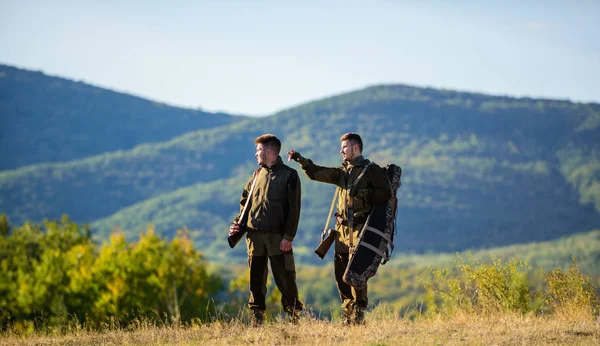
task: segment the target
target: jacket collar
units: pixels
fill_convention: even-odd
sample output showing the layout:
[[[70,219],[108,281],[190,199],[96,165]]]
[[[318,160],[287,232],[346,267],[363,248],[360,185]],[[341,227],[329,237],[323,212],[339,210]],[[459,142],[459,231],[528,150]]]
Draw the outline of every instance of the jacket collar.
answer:
[[[350,161],[346,161],[341,164],[349,170],[356,166],[364,166],[368,164],[369,164],[370,161],[369,160],[364,158],[365,157],[361,155],[357,157],[356,157]]]
[[[280,167],[284,165],[283,161],[281,157],[282,156],[278,156],[278,157],[273,165],[269,168],[269,167],[265,165],[262,165],[260,166],[269,170],[276,170]]]

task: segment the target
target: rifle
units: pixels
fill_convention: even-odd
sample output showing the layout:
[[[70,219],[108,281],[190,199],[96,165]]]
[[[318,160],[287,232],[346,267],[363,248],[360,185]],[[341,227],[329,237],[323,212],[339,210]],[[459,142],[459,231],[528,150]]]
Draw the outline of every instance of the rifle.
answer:
[[[247,217],[248,217],[247,213],[249,204],[255,185],[260,168],[254,172],[253,179],[249,193],[246,202],[242,211],[239,218],[239,222],[240,230],[232,235],[228,236],[228,241],[230,248],[234,248],[237,244],[240,241],[247,231]]]
[[[335,238],[335,234],[336,230],[334,229],[330,229],[329,226],[335,203],[337,199],[340,189],[341,188],[337,187],[334,194],[329,213],[325,226],[321,234],[321,239],[320,243],[314,252],[320,259],[323,259],[329,250]]]

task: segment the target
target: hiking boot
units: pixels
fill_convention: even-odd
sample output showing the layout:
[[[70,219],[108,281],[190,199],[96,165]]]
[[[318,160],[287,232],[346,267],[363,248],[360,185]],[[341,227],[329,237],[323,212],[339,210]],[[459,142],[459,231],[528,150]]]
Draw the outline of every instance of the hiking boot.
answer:
[[[364,308],[359,307],[355,307],[353,311],[352,319],[352,323],[356,325],[364,325],[365,323],[365,312]]]
[[[349,309],[345,309],[342,318],[342,324],[346,326],[348,326],[352,325],[353,318],[352,317],[353,315],[353,311]]]
[[[258,327],[263,325],[264,321],[264,311],[262,310],[251,310],[253,311],[252,322],[252,326],[254,327]]]
[[[299,310],[295,310],[291,311],[288,311],[288,315],[292,324],[297,325],[299,322],[301,311]]]

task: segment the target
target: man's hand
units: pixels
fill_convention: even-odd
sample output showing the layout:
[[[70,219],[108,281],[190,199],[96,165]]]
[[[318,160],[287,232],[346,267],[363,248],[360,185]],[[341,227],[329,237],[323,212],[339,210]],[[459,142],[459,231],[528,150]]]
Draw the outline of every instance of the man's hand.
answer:
[[[234,223],[230,226],[229,235],[230,236],[231,236],[240,231],[240,227],[239,224],[235,223]]]
[[[291,250],[292,248],[292,242],[285,239],[282,239],[281,243],[280,244],[280,250],[284,251],[282,252],[287,252]]]
[[[298,161],[298,159],[302,157],[299,152],[297,152],[292,149],[291,148],[288,152],[288,161],[295,160],[293,161]]]

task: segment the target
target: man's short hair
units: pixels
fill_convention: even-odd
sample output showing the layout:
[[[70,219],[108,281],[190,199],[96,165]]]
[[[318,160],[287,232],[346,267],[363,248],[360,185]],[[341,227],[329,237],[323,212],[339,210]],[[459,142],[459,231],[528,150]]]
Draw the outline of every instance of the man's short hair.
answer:
[[[281,149],[281,142],[275,135],[271,134],[265,134],[256,138],[254,141],[255,144],[262,144],[272,150],[278,155]]]
[[[352,144],[358,144],[360,152],[362,153],[363,149],[363,143],[361,137],[356,133],[349,132],[341,136],[340,141],[343,141],[348,140],[352,142],[354,143]]]

